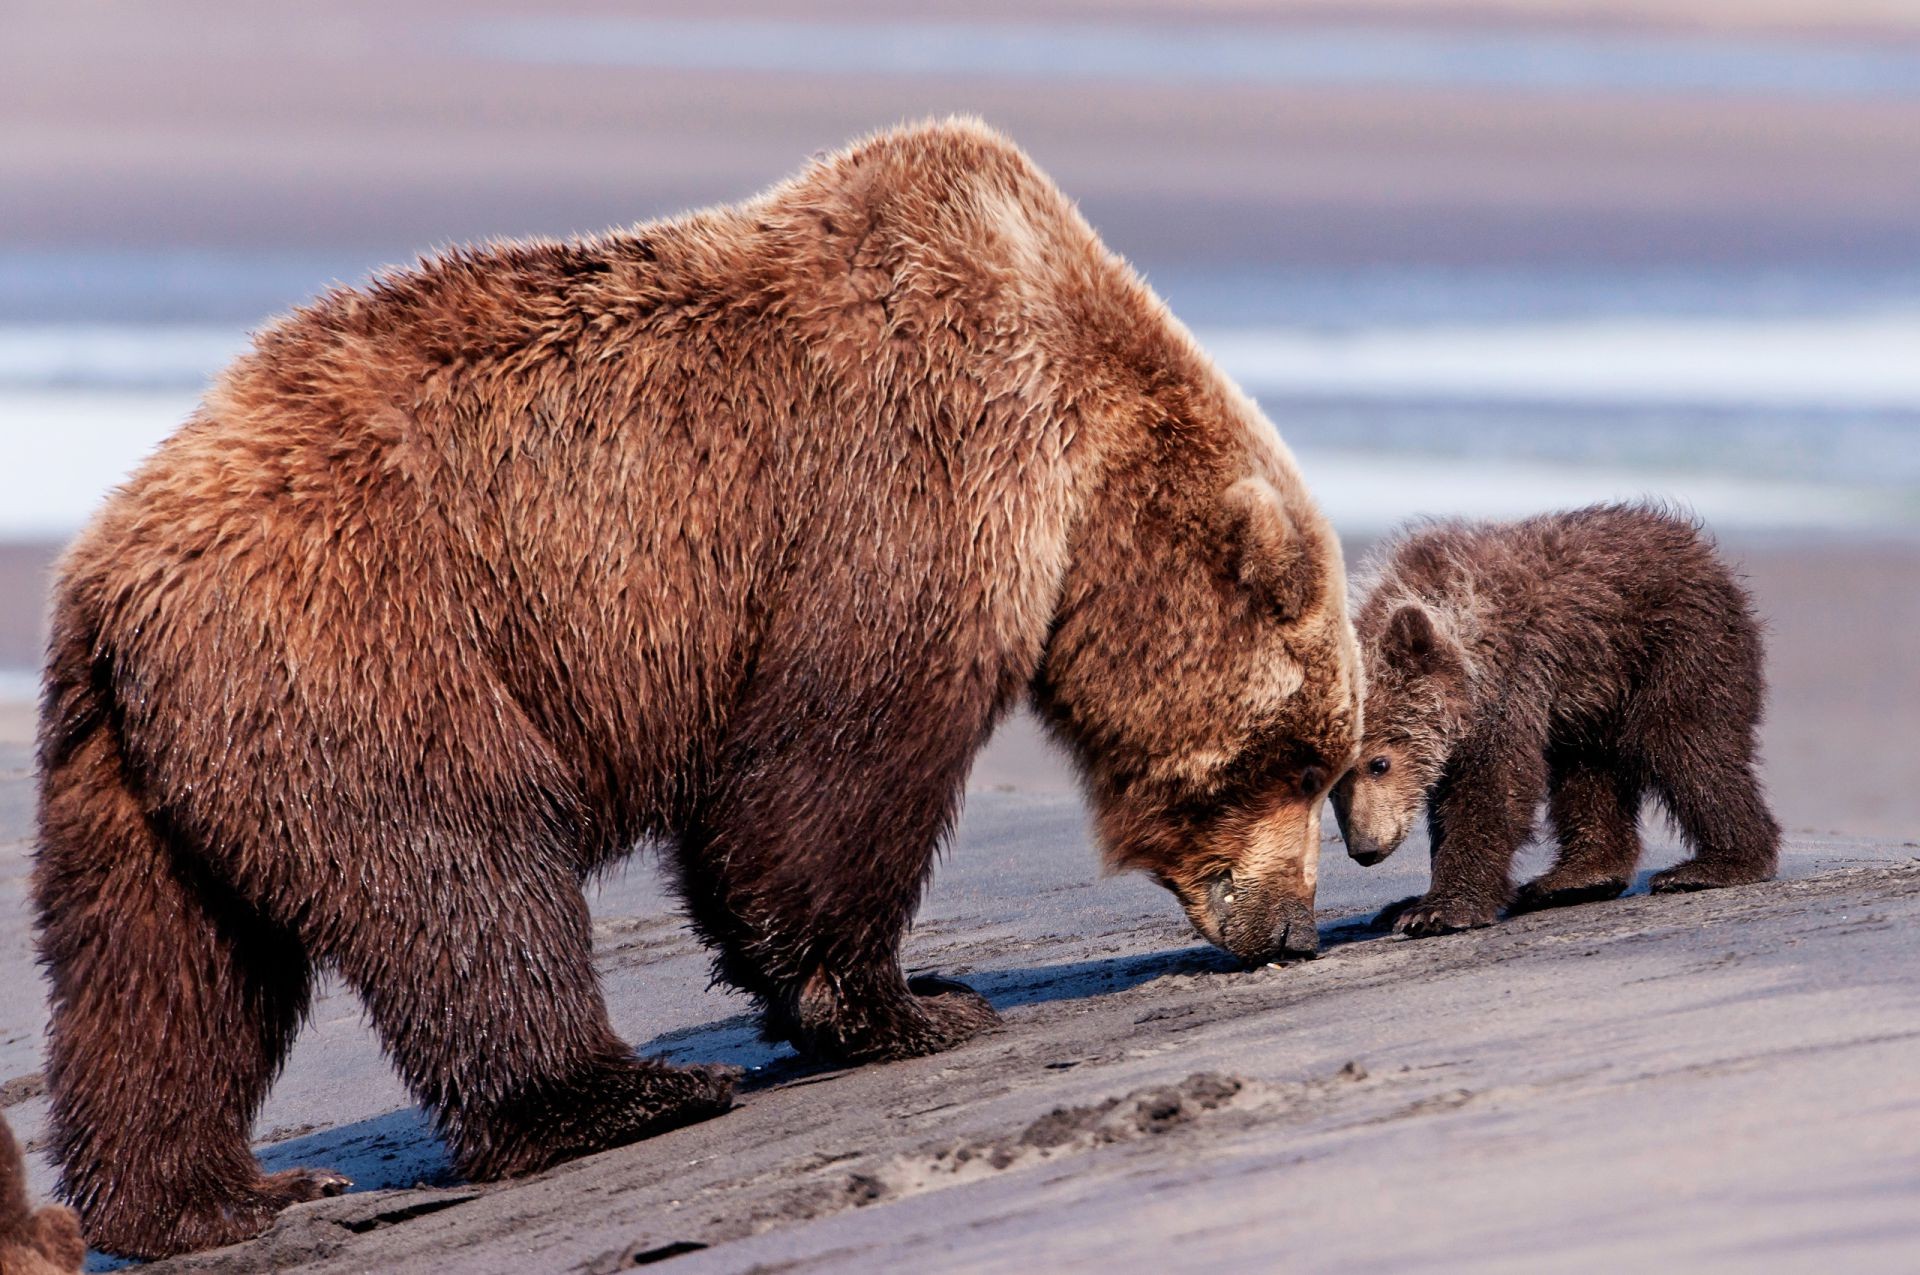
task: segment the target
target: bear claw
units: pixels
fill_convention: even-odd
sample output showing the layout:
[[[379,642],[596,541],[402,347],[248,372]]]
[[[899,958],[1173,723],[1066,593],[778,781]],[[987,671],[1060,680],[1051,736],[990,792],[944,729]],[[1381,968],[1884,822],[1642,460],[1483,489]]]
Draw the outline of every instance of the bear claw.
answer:
[[[1625,879],[1609,878],[1595,881],[1554,883],[1545,877],[1522,885],[1510,909],[1513,914],[1615,899],[1627,890],[1629,884]]]
[[[1445,900],[1433,901],[1421,899],[1399,912],[1392,924],[1395,931],[1411,937],[1427,937],[1491,925],[1496,918],[1493,910],[1466,903]]]
[[[353,1186],[353,1180],[343,1174],[328,1170],[314,1170],[297,1168],[267,1175],[261,1188],[265,1194],[292,1204],[302,1203],[342,1195]]]
[[[1767,878],[1765,874],[1704,864],[1697,860],[1688,860],[1653,875],[1649,883],[1650,893],[1687,892],[1753,883]]]

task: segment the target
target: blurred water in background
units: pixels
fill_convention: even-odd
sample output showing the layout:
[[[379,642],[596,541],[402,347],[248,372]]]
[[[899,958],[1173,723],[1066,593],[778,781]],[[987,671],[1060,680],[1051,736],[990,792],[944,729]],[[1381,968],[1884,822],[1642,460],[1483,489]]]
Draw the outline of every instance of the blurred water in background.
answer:
[[[1682,23],[1552,21],[1552,6],[1507,21],[1340,17],[1288,22],[1288,6],[1129,5],[1123,21],[1065,2],[1011,11],[934,6],[915,21],[857,5],[664,7],[645,15],[589,3],[557,13],[508,4],[348,6],[321,28],[295,16],[231,21],[194,45],[127,5],[40,30],[44,89],[22,88],[38,137],[13,143],[48,176],[45,206],[21,195],[17,232],[0,216],[0,540],[58,540],[184,415],[248,331],[334,281],[351,282],[425,244],[403,238],[421,194],[391,174],[387,132],[508,185],[573,133],[570,94],[607,138],[632,133],[655,169],[615,169],[610,190],[529,225],[502,211],[481,220],[499,234],[597,228],[595,208],[638,217],[678,207],[685,191],[734,198],[779,177],[805,155],[761,164],[762,132],[818,119],[813,148],[937,105],[987,110],[1050,165],[1276,422],[1338,525],[1369,535],[1413,513],[1508,516],[1547,506],[1651,496],[1689,505],[1717,527],[1910,535],[1920,528],[1920,232],[1883,157],[1920,158],[1920,145],[1892,138],[1920,120],[1920,48],[1911,31],[1850,30],[1841,19],[1796,34]],[[1399,166],[1317,148],[1287,132],[1305,101],[1342,127],[1394,107]],[[64,135],[76,154],[106,156],[126,205],[109,234],[59,221],[62,207],[90,210],[54,142]],[[1803,120],[1861,111],[1861,145],[1881,148],[1822,187]],[[1628,182],[1597,182],[1564,216],[1539,209],[1579,168],[1557,171],[1554,151],[1583,146],[1601,166],[1632,153]],[[231,235],[202,231],[180,171],[224,175],[249,218]],[[112,107],[110,55],[144,41],[170,92]],[[1162,131],[1162,167],[1131,170],[1084,103]],[[406,72],[339,93],[279,106],[280,89],[354,60]],[[1737,184],[1712,170],[1744,166],[1765,179],[1777,143],[1807,157],[1766,208],[1739,203]],[[1780,113],[1721,143],[1697,125],[1687,151],[1665,133],[1704,109]],[[516,73],[554,116],[485,100]],[[1512,229],[1461,201],[1486,164],[1484,207],[1524,210]],[[1322,187],[1379,216],[1355,217],[1354,243],[1326,230],[1344,216]],[[312,154],[310,177],[297,164],[257,177],[241,151],[275,161]],[[222,93],[260,105],[258,120],[220,113]],[[738,106],[737,118],[702,118],[689,102]],[[593,156],[564,161],[604,185]],[[1551,101],[1569,122],[1532,122]]]
[[[1297,455],[1329,515],[1347,534],[1372,535],[1415,513],[1498,518],[1597,500],[1655,498],[1678,502],[1724,528],[1843,529],[1906,536],[1920,526],[1920,310],[1767,319],[1666,315],[1577,320],[1370,322],[1350,311],[1308,326],[1296,308],[1260,325],[1208,325],[1205,304],[1183,307],[1209,351],[1263,406]],[[53,540],[71,534],[106,490],[187,416],[210,377],[246,346],[246,329],[240,324],[0,323],[0,419],[8,422],[8,464],[0,473],[0,538]]]

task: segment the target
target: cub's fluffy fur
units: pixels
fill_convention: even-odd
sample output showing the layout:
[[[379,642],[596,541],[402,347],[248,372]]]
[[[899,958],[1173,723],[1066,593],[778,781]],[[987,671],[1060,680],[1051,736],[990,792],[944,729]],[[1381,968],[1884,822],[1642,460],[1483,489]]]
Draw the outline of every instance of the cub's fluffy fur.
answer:
[[[1755,736],[1764,701],[1762,641],[1748,595],[1694,524],[1653,508],[1600,506],[1503,525],[1433,524],[1408,533],[1379,550],[1357,620],[1366,672],[1365,733],[1359,763],[1333,790],[1336,813],[1353,858],[1375,863],[1393,851],[1425,807],[1432,846],[1431,889],[1385,914],[1403,931],[1418,935],[1488,924],[1508,905],[1533,908],[1615,897],[1628,887],[1640,854],[1637,824],[1644,793],[1660,798],[1696,856],[1653,877],[1654,890],[1687,890],[1763,880],[1775,870],[1779,833],[1755,778]],[[1515,894],[1508,878],[1512,859],[1530,835],[1543,796],[1560,846],[1553,868]]]
[[[60,568],[40,736],[39,928],[53,986],[52,1124],[64,1189],[99,1247],[146,1256],[235,1241],[343,1180],[300,1169],[264,1177],[248,1148],[249,1125],[305,1014],[315,968],[337,969],[362,997],[390,1054],[472,1177],[523,1173],[725,1110],[728,1075],[634,1058],[611,1028],[594,975],[582,879],[648,840],[667,846],[690,921],[715,952],[717,977],[756,998],[771,1034],[840,1060],[891,1058],[944,1049],[994,1021],[987,1004],[957,984],[905,980],[898,952],[976,751],[1005,707],[1027,694],[1080,762],[1112,863],[1155,873],[1206,935],[1248,959],[1312,949],[1318,801],[1355,746],[1357,675],[1338,546],[1272,429],[1026,157],[979,124],[906,128],[832,155],[754,201],[593,239],[460,251],[327,298],[271,327],[82,535]]]
[[[0,1275],[71,1275],[81,1270],[86,1253],[77,1218],[70,1209],[53,1204],[34,1210],[26,1194],[25,1167],[19,1146],[8,1123],[0,1117]]]

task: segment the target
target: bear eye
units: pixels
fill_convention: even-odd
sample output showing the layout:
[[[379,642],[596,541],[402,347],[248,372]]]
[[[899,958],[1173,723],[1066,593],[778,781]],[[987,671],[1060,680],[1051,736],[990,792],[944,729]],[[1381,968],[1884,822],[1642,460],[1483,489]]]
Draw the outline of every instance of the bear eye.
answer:
[[[1369,774],[1377,777],[1387,774],[1391,768],[1391,759],[1386,756],[1379,756],[1372,759],[1367,765],[1367,770]]]
[[[1320,767],[1310,766],[1300,774],[1299,787],[1302,795],[1311,797],[1317,794],[1323,786],[1325,778],[1325,773]]]

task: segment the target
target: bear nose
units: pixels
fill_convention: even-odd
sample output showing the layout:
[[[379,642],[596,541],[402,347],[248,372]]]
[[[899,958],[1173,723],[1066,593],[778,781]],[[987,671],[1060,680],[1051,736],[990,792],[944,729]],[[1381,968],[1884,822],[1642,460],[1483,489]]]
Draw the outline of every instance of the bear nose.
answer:
[[[1284,956],[1299,958],[1319,955],[1319,926],[1313,925],[1313,911],[1309,907],[1305,917],[1287,922],[1273,938],[1273,946]]]
[[[1385,851],[1373,846],[1364,846],[1357,848],[1349,847],[1349,855],[1354,861],[1363,866],[1373,866],[1383,861],[1387,856]]]
[[[1301,959],[1315,957],[1319,949],[1319,935],[1312,906],[1302,901],[1288,899],[1277,911],[1270,960]]]

